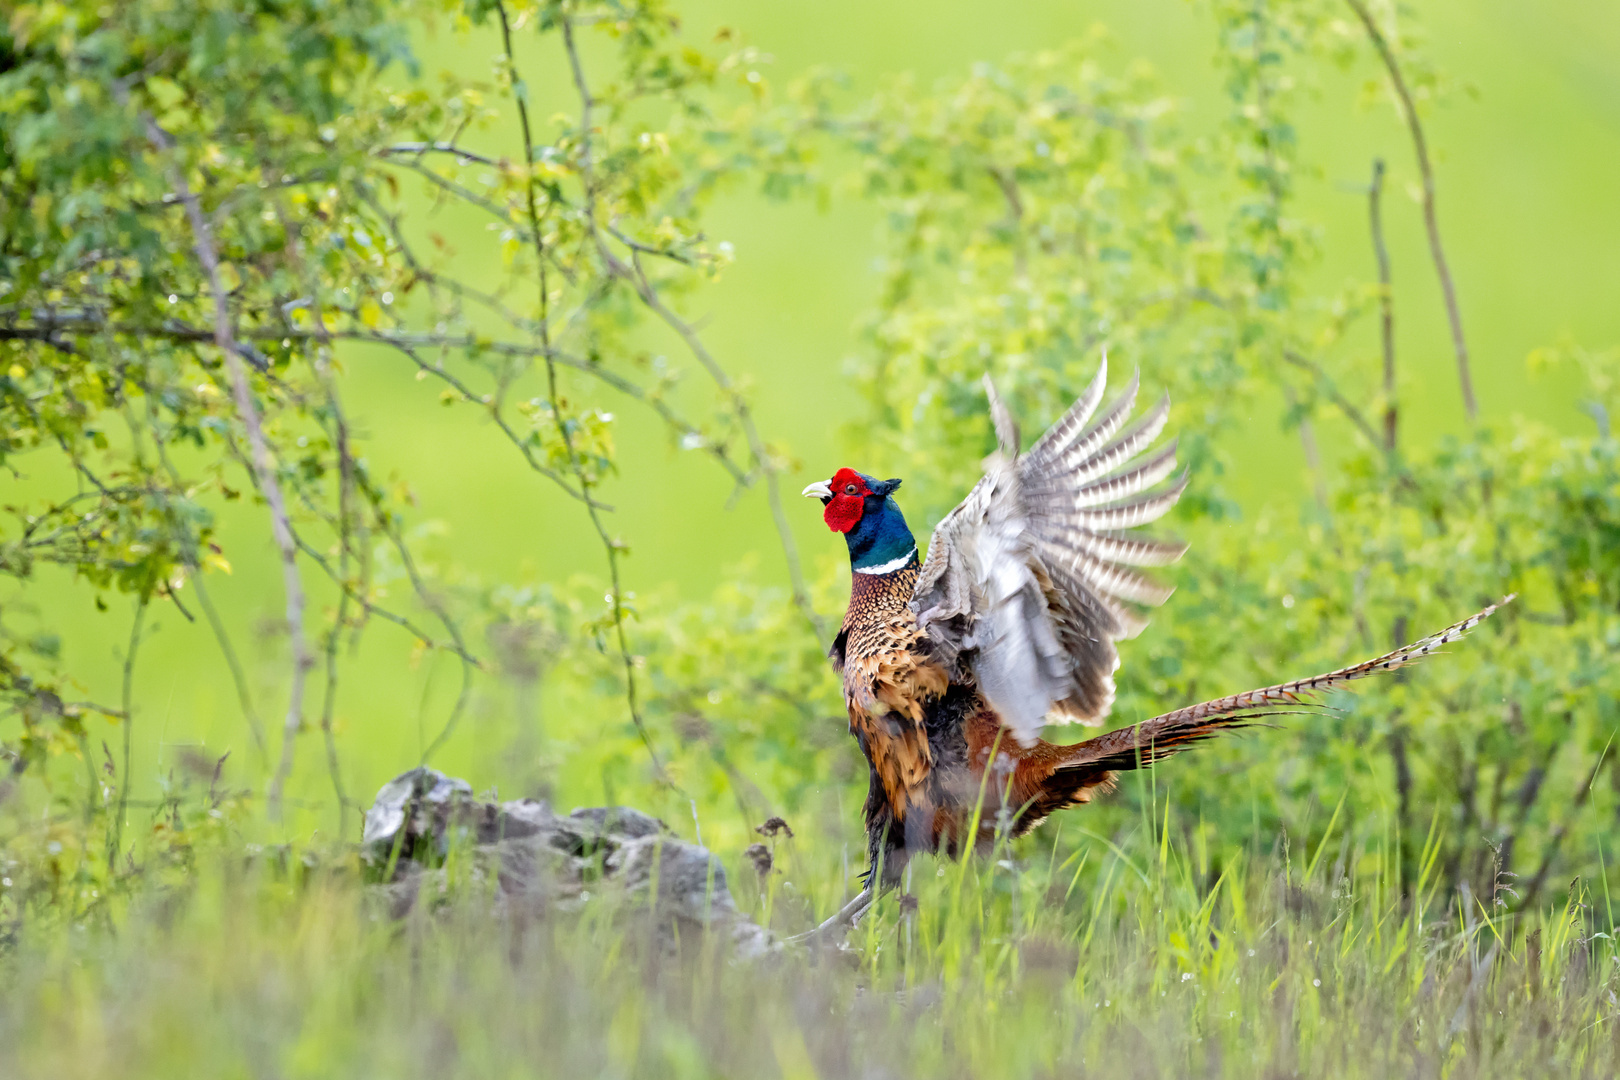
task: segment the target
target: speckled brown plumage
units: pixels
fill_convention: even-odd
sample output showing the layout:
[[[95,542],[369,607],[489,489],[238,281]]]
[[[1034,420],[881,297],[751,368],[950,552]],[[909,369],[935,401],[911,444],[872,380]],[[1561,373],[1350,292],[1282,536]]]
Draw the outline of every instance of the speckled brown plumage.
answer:
[[[853,574],[851,601],[835,649],[835,662],[840,667],[852,732],[860,742],[896,822],[904,821],[909,811],[927,802],[923,789],[934,763],[926,728],[926,708],[945,693],[949,682],[945,669],[927,659],[921,648],[923,641],[908,603],[920,565],[914,559],[901,569],[884,575]]]
[[[1006,736],[1001,721],[967,676],[954,680],[934,657],[909,605],[919,568],[917,561],[886,575],[853,574],[851,601],[831,656],[842,675],[851,729],[867,758],[872,776],[866,812],[872,866],[883,865],[885,884],[895,884],[909,856],[922,849],[954,855],[970,843],[966,835],[981,792],[985,795],[976,842],[988,841],[1000,822],[1022,835],[1055,809],[1089,800],[1091,790],[1108,783],[1112,774],[1101,770],[1075,777],[1079,784],[1060,784],[1048,792],[1044,787],[1072,749],[1037,740],[1029,748]],[[989,782],[984,771],[994,761]]]
[[[882,575],[852,573],[850,601],[840,630],[838,651],[869,657],[885,649],[913,647],[919,639],[915,616],[911,614],[909,604],[921,565],[914,557],[907,565],[891,573]],[[837,656],[834,662],[842,666],[842,656]]]

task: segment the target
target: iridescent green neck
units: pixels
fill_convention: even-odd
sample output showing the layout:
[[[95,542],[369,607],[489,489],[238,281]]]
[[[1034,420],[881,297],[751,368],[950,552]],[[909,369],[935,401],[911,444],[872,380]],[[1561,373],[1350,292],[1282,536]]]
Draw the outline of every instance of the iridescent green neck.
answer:
[[[846,535],[853,571],[866,574],[883,574],[899,570],[916,558],[916,542],[893,498],[885,497],[880,501],[869,498],[867,508],[858,526]]]

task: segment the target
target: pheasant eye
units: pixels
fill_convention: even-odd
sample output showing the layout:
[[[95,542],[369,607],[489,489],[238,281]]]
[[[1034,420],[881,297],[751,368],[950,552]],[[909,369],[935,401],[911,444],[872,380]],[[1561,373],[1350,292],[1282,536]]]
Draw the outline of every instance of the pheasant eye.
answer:
[[[845,494],[851,496],[858,494],[858,488],[853,484],[848,484],[845,488]]]

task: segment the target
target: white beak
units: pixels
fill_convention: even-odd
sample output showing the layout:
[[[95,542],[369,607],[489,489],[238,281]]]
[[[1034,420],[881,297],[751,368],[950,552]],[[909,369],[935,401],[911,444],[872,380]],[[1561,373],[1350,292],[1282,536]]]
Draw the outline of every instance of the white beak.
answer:
[[[833,498],[829,482],[824,480],[809,485],[801,492],[801,496],[828,499]]]

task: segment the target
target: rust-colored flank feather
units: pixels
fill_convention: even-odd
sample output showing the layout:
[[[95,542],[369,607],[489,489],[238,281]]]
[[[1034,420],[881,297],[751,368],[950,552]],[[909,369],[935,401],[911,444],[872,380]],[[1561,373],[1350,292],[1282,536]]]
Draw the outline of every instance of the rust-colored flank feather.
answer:
[[[1169,417],[1167,397],[1131,424],[1138,379],[1099,413],[1106,382],[1106,362],[1081,398],[1029,451],[1021,453],[1016,423],[986,380],[999,448],[983,480],[936,528],[921,566],[891,494],[900,481],[877,482],[847,469],[805,490],[828,504],[828,526],[846,535],[854,568],[850,604],[830,654],[842,677],[850,727],[870,765],[870,785],[865,810],[870,864],[879,888],[896,885],[911,854],[928,850],[953,856],[989,841],[999,826],[1021,836],[1057,810],[1085,803],[1111,789],[1116,773],[1142,768],[1257,720],[1305,708],[1330,690],[1413,663],[1460,639],[1499,607],[1494,604],[1440,632],[1358,665],[1192,705],[1073,745],[1054,744],[1038,737],[1047,722],[1102,723],[1112,706],[1118,642],[1145,626],[1143,608],[1166,600],[1171,590],[1137,569],[1173,562],[1185,546],[1135,532],[1168,512],[1188,483],[1175,470],[1175,442],[1153,449]]]

